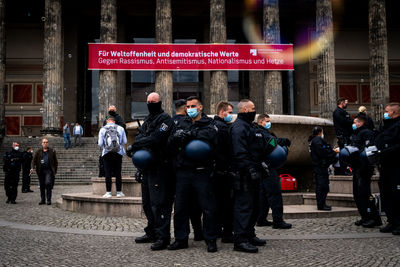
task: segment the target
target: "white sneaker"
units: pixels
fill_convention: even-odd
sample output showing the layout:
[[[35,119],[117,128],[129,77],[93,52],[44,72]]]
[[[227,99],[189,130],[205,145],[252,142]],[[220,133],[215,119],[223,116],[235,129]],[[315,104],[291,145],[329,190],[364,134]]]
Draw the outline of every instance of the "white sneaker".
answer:
[[[110,192],[106,192],[103,196],[103,198],[111,198],[112,197],[112,193]]]
[[[115,196],[120,197],[124,197],[125,196],[123,192],[121,191],[116,193],[118,194]]]

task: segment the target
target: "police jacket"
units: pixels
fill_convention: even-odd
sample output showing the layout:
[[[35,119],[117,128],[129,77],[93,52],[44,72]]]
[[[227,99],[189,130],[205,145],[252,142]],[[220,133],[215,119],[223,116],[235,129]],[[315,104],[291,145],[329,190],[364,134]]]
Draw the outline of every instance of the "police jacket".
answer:
[[[132,151],[134,152],[142,149],[147,150],[151,153],[153,157],[153,161],[165,161],[168,157],[167,152],[166,154],[168,137],[173,127],[173,122],[170,116],[161,109],[158,113],[148,115],[142,125],[139,129],[139,133],[136,137],[135,141],[132,145]]]
[[[179,168],[191,169],[200,168],[208,168],[210,169],[214,167],[215,151],[217,144],[217,129],[215,125],[213,120],[206,115],[202,114],[200,119],[187,125],[187,121],[174,128],[174,129],[169,138],[168,141],[169,146],[176,156],[176,166]],[[202,161],[197,161],[190,159],[186,156],[185,149],[186,145],[191,141],[197,139],[206,142],[210,146],[211,150],[211,154],[206,160]],[[177,132],[180,131],[184,131],[185,135],[178,135]]]
[[[393,119],[384,120],[383,125],[375,139],[375,144],[377,148],[381,151],[380,162],[382,164],[388,164],[393,165],[393,167],[398,165],[398,158],[400,154],[400,117]]]
[[[336,161],[336,152],[332,150],[332,147],[320,136],[316,136],[311,140],[309,145],[311,158],[313,167],[318,168],[318,167],[323,168],[327,168]]]
[[[229,134],[230,124],[227,123],[222,119],[218,116],[215,116],[214,119],[215,126],[218,128],[218,132],[217,136],[218,144],[216,150],[216,170],[223,171],[227,171],[229,168],[231,160],[230,155],[230,136]]]
[[[352,125],[353,121],[348,113],[343,109],[339,107],[337,107],[333,113],[333,117],[334,127],[336,132],[336,136],[340,137],[341,136],[346,137],[350,137],[352,133]]]
[[[23,153],[23,161],[22,165],[23,171],[29,171],[31,167],[31,164],[33,157],[32,153],[25,151]]]
[[[55,150],[49,147],[48,146],[47,152],[48,154],[49,166],[52,172],[53,177],[56,175],[58,166],[58,162]],[[31,167],[33,170],[35,167],[36,172],[39,177],[41,170],[42,165],[41,162],[41,161],[43,158],[43,151],[44,150],[40,149],[35,152],[32,162]]]
[[[275,149],[278,144],[278,139],[275,134],[271,132],[262,126],[258,125],[259,124],[254,123],[254,125],[256,129],[256,133],[261,133],[263,136],[263,143],[262,148],[260,151],[260,160],[263,161],[267,162],[268,160],[268,155]]]
[[[21,165],[23,161],[23,153],[19,151],[12,149],[11,151],[7,152],[3,155],[3,171],[6,172],[14,172],[19,173],[21,169]]]
[[[361,161],[359,155],[365,148],[366,147],[373,145],[374,139],[374,134],[372,130],[368,129],[366,125],[364,125],[361,127],[356,129],[351,137],[351,145],[356,147],[359,149],[359,153],[353,157],[351,157],[351,166],[354,168],[361,167],[363,166]]]
[[[245,116],[242,116],[242,113],[239,113],[236,120],[232,125],[230,130],[231,134],[232,160],[232,166],[234,169],[243,173],[247,173],[249,169],[253,169],[258,171],[262,170],[261,164],[262,160],[262,154],[264,143],[264,138],[262,134],[258,132],[256,126],[250,121],[246,120]]]
[[[172,119],[174,123],[174,127],[180,129],[187,129],[192,123],[192,121],[188,116],[180,114],[179,114],[172,116]]]

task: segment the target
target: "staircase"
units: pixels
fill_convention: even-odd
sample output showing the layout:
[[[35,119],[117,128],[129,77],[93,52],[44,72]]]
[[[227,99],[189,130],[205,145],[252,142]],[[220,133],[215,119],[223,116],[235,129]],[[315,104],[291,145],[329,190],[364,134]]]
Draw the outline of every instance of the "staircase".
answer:
[[[78,147],[65,150],[63,137],[48,137],[49,141],[49,146],[56,150],[58,162],[58,172],[56,178],[56,184],[91,184],[91,177],[97,177],[99,172],[98,168],[99,162],[99,156],[101,153],[101,149],[97,146],[97,137],[82,137],[82,147]],[[5,152],[11,150],[12,142],[18,142],[22,152],[29,146],[33,146],[34,151],[41,148],[41,137],[34,138],[24,137],[5,137],[0,148],[1,159],[0,164],[1,169],[0,174],[0,183],[3,183],[4,179],[4,172],[2,171],[3,163],[3,156]],[[124,155],[122,165],[122,176],[133,176],[135,169],[129,157],[125,156]],[[34,172],[31,178],[32,179],[31,186],[35,185],[38,181],[36,173]]]

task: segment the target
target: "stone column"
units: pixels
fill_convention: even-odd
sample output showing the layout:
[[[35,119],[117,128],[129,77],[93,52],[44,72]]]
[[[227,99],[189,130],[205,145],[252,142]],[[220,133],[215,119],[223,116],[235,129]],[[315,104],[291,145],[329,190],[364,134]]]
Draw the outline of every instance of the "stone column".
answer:
[[[60,120],[62,103],[63,71],[62,27],[61,14],[61,0],[45,0],[44,42],[43,69],[43,80],[42,129],[42,134],[59,134],[61,131],[61,124]]]
[[[156,43],[172,43],[172,19],[171,0],[156,0]],[[173,73],[170,71],[157,71],[155,74],[155,91],[160,94],[164,111],[171,115],[173,111]]]
[[[117,72],[112,70],[100,70],[99,87],[99,127],[102,127],[103,123],[108,112],[108,108],[111,104],[117,106],[117,76]],[[117,0],[101,0],[101,9],[100,32],[100,43],[117,43]],[[120,111],[118,107],[117,107],[119,113]]]
[[[5,24],[4,20],[5,10],[5,0],[0,0],[0,143],[6,133],[5,130],[5,105],[4,101],[5,91],[5,63],[6,55]]]
[[[317,83],[319,95],[320,116],[324,118],[332,118],[332,113],[336,107],[337,94],[336,91],[335,64],[334,49],[333,26],[332,5],[331,0],[317,0],[316,9],[316,29],[319,40],[318,44],[320,51],[320,55],[318,56],[317,75]]]
[[[226,43],[227,36],[226,31],[225,4],[225,0],[210,0],[210,43]],[[210,110],[210,114],[216,114],[216,110],[217,104],[221,101],[228,101],[228,90],[227,71],[211,71],[210,90],[210,102],[209,106]]]
[[[249,99],[252,100],[255,105],[257,114],[265,113],[264,112],[264,90],[263,92],[264,84],[264,72],[262,71],[249,71]]]
[[[264,112],[270,114],[283,114],[282,89],[282,79],[281,72],[277,71],[266,71],[264,78]],[[279,11],[279,0],[264,0],[263,17],[263,34],[264,42],[268,44],[280,44],[280,34]]]
[[[370,86],[370,91],[372,111],[371,114],[375,122],[382,120],[384,112],[385,106],[389,101],[389,78],[388,55],[386,19],[385,0],[369,0],[369,54]]]

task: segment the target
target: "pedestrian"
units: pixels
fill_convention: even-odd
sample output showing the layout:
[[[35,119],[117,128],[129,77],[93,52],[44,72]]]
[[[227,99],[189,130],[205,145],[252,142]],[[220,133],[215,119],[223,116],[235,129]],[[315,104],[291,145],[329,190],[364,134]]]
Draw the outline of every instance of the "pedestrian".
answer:
[[[173,126],[173,122],[171,118],[161,107],[162,102],[158,93],[153,92],[148,95],[147,100],[147,106],[150,113],[145,119],[134,142],[127,150],[129,154],[134,153],[139,150],[147,150],[152,156],[152,163],[147,168],[138,170],[143,176],[141,184],[142,192],[142,201],[143,209],[147,219],[147,227],[145,227],[145,235],[135,239],[135,243],[152,243],[151,250],[165,250],[170,243],[170,229],[172,202],[173,196],[171,190],[171,176],[172,164],[169,160],[170,156],[167,149],[167,143],[170,132]]]
[[[74,128],[73,127],[74,143],[74,147],[78,146],[77,145],[76,142],[78,138],[79,141],[78,142],[80,147],[82,146],[81,139],[81,138],[83,134],[83,129],[81,125],[77,122],[76,121]]]
[[[68,121],[64,126],[63,129],[64,144],[64,148],[67,150],[69,148],[71,148],[71,132]]]
[[[13,142],[11,151],[5,152],[3,156],[3,163],[4,161],[3,170],[5,174],[4,186],[7,198],[6,203],[16,204],[16,200],[18,192],[19,177],[21,169],[21,165],[23,161],[23,155],[19,150],[19,146],[18,142]]]
[[[190,222],[192,226],[194,237],[194,241],[200,241],[204,240],[202,231],[201,209],[196,197],[191,197],[189,201],[190,208],[189,215]],[[174,125],[175,130],[183,129],[187,129],[192,124],[192,120],[187,116],[186,109],[186,99],[180,99],[175,101],[175,114],[172,118]],[[173,176],[175,179],[177,167],[176,158],[173,158],[173,169],[175,173]],[[172,190],[175,191],[175,186]],[[173,184],[175,184],[175,180],[174,181]]]
[[[112,187],[112,172],[114,173],[116,180],[116,185],[117,197],[123,197],[125,196],[122,191],[122,176],[121,178],[122,158],[124,154],[125,156],[125,151],[123,147],[127,142],[127,141],[124,129],[120,126],[115,124],[115,119],[113,116],[109,116],[107,120],[107,124],[100,129],[99,134],[98,140],[98,144],[102,149],[102,153],[101,155],[103,159],[105,175],[106,185],[106,192],[103,196],[104,198],[108,198],[112,197],[111,189]]]
[[[255,232],[255,226],[259,211],[259,191],[260,181],[263,175],[263,169],[261,163],[261,158],[264,144],[264,140],[262,134],[256,134],[256,128],[253,124],[256,115],[254,103],[247,99],[243,99],[238,104],[238,114],[237,118],[231,127],[232,164],[234,176],[233,178],[234,188],[234,250],[250,253],[257,253],[259,249],[255,246],[264,246],[267,241],[257,238]]]
[[[174,152],[177,158],[176,162],[177,166],[176,177],[176,192],[174,210],[174,224],[175,242],[168,246],[168,250],[174,250],[183,249],[188,247],[189,223],[189,217],[190,199],[194,197],[198,200],[203,216],[203,234],[207,247],[207,252],[217,252],[216,240],[217,236],[216,227],[216,205],[214,192],[211,179],[212,170],[214,163],[213,153],[217,142],[217,132],[212,119],[207,117],[202,111],[203,107],[198,97],[192,96],[187,99],[186,107],[188,116],[191,118],[192,122],[186,129],[175,129],[169,139],[169,144],[172,152]],[[209,148],[209,152],[198,158],[193,153],[188,155],[185,151],[189,142],[197,141]]]
[[[367,112],[367,108],[364,106],[360,106],[358,110],[359,111],[359,115],[362,114],[360,115],[365,115],[365,116],[367,119],[367,124],[366,122],[365,126],[372,131],[376,131],[374,123],[372,119],[368,114]]]
[[[400,148],[400,103],[390,103],[385,108],[385,112],[383,120],[383,125],[378,135],[375,140],[375,144],[380,152],[379,163],[380,181],[379,181],[382,205],[387,217],[387,224],[379,231],[386,233],[391,233],[395,235],[400,235],[400,166],[399,162]]]
[[[47,205],[51,205],[52,191],[54,184],[58,166],[58,162],[55,150],[49,147],[49,141],[47,138],[43,138],[41,144],[43,149],[38,149],[35,153],[32,161],[31,168],[31,174],[35,168],[39,179],[41,200],[38,205],[46,204],[47,199]]]
[[[260,191],[260,209],[257,221],[257,226],[267,226],[271,225],[275,229],[289,229],[293,226],[283,220],[283,201],[280,180],[276,168],[269,166],[268,173],[264,172],[264,176],[261,180]],[[266,145],[268,144],[267,141],[274,137],[279,145],[286,147],[290,146],[290,140],[286,138],[277,138],[274,133],[270,132],[271,126],[270,118],[268,114],[260,114],[257,118],[257,129],[266,139]],[[267,219],[268,213],[271,206],[273,222],[271,224]],[[269,159],[264,159],[267,164]],[[267,156],[267,153],[263,154]]]
[[[309,144],[309,149],[313,168],[313,172],[315,179],[316,191],[316,195],[317,209],[324,211],[329,211],[333,208],[327,205],[326,202],[327,195],[329,192],[329,172],[328,170],[329,166],[337,161],[337,157],[336,156],[339,151],[339,148],[334,149],[328,144],[324,138],[324,133],[322,128],[318,126],[315,126],[312,133],[308,140]]]
[[[350,137],[352,133],[352,128],[353,120],[347,112],[346,109],[349,101],[344,98],[339,98],[337,101],[337,107],[333,113],[333,121],[336,134],[338,140],[338,144],[341,150],[345,145],[350,144]],[[335,174],[344,175],[351,175],[347,168],[347,166],[344,162],[340,162],[340,167],[335,170]]]
[[[103,125],[104,127],[107,123],[107,121],[108,117],[112,116],[114,118],[115,122],[115,124],[120,126],[124,129],[125,135],[127,134],[126,127],[126,125],[123,119],[117,112],[117,110],[115,106],[114,105],[110,105],[108,109],[108,116],[107,114],[105,121],[104,119]],[[104,164],[102,156],[100,154],[99,159],[99,173],[98,177],[105,177]],[[113,172],[112,175],[114,175]]]
[[[230,173],[231,167],[231,161],[230,130],[230,126],[233,119],[233,106],[230,102],[220,101],[216,107],[217,113],[214,117],[214,122],[218,130],[217,138],[218,144],[216,150],[216,159],[213,179],[215,186],[215,190],[217,209],[217,213],[218,233],[221,238],[221,242],[226,243],[233,243],[233,186]]]
[[[33,158],[33,151],[32,147],[28,147],[23,153],[22,173],[22,193],[34,192],[30,189],[31,175],[30,171],[31,167],[31,163]]]
[[[359,151],[356,156],[350,157],[350,164],[352,168],[353,178],[353,194],[361,219],[355,222],[357,226],[361,225],[364,227],[370,228],[382,225],[382,222],[375,205],[375,201],[371,201],[371,179],[374,172],[374,166],[368,162],[361,159],[359,154],[367,147],[373,145],[374,139],[374,132],[367,127],[367,118],[364,113],[360,113],[354,120],[353,126],[353,134],[351,137],[351,145],[358,148]]]

